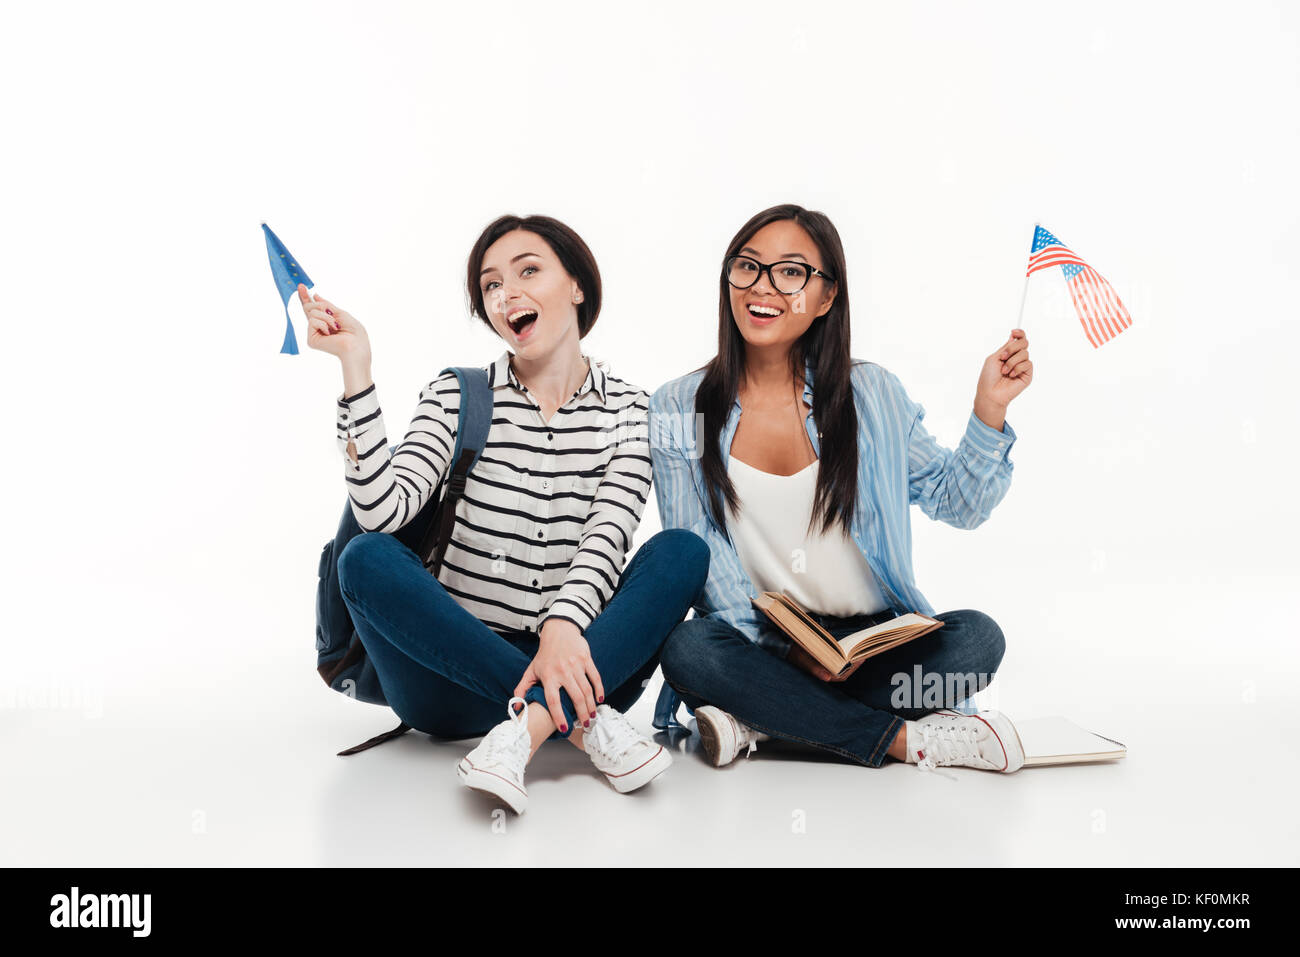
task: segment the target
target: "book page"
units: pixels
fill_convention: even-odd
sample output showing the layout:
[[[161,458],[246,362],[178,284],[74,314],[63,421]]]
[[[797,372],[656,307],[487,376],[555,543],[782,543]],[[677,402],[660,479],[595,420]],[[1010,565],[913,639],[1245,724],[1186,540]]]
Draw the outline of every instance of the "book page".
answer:
[[[918,628],[929,627],[936,620],[916,613],[909,613],[859,631],[839,640],[840,649],[846,658],[851,658],[853,647],[897,630],[914,627]]]

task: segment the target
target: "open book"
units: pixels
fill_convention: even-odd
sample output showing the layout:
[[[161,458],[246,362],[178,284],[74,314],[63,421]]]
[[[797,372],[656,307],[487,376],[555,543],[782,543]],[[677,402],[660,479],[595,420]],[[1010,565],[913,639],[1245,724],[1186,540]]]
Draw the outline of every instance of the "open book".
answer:
[[[1112,760],[1126,757],[1127,750],[1124,744],[1086,730],[1063,717],[1055,716],[1013,721],[1025,753],[1024,767],[1054,765]]]
[[[944,622],[918,613],[908,613],[859,631],[837,640],[816,622],[799,602],[785,592],[764,591],[757,597],[751,597],[751,602],[773,621],[779,628],[833,675],[839,676],[855,663],[919,637],[942,626]]]

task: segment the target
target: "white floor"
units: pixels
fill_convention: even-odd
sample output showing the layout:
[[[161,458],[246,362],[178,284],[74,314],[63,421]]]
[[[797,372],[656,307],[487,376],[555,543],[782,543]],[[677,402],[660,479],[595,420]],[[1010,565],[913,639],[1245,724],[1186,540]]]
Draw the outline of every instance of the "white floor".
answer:
[[[294,864],[501,865],[566,862],[589,864],[1092,865],[1296,865],[1300,860],[1296,789],[1294,626],[1243,629],[1185,610],[1200,586],[1171,584],[1128,596],[1111,589],[1111,613],[1152,617],[1164,629],[1147,654],[1084,653],[1098,644],[1092,628],[1064,627],[1050,646],[1029,641],[1030,629],[1009,611],[999,617],[1012,642],[994,705],[1014,716],[1061,713],[1129,745],[1128,758],[1106,765],[1024,770],[1012,776],[948,768],[955,780],[893,762],[875,770],[772,745],[727,769],[709,769],[694,750],[697,737],[678,743],[673,768],[640,793],[615,794],[578,751],[561,742],[545,745],[529,772],[530,810],[515,819],[459,785],[453,767],[471,743],[440,743],[416,732],[364,754],[338,758],[335,752],[395,725],[391,712],[328,692],[300,656],[241,672],[219,659],[164,686],[144,680],[42,700],[33,686],[0,711],[0,744],[6,755],[0,834],[0,864],[49,866]],[[1290,595],[1276,582],[1260,582],[1241,606],[1278,623]],[[631,716],[646,729],[657,680]],[[1075,649],[1069,667],[1060,667],[1062,649]]]

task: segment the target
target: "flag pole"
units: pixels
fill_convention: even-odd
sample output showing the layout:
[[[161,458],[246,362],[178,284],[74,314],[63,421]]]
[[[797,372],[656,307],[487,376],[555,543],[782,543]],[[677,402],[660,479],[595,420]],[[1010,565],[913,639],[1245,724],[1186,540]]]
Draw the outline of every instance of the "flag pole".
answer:
[[[1027,289],[1029,278],[1029,273],[1027,268],[1024,282],[1022,290],[1022,298],[1018,315],[1016,328],[1023,328],[1023,315],[1025,303],[1027,295]],[[1036,220],[1034,226],[1034,235],[1036,235],[1037,229],[1041,224]],[[1031,240],[1031,256],[1032,254],[1032,238]]]

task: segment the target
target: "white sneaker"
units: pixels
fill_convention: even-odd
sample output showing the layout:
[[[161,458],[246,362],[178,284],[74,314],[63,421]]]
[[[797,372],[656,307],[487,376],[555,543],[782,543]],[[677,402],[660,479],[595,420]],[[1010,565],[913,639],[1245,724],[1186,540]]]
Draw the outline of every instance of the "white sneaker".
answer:
[[[522,814],[527,804],[527,793],[524,783],[524,771],[530,755],[531,743],[527,722],[527,701],[518,697],[512,697],[508,705],[509,718],[491,729],[478,746],[459,762],[457,771],[461,780],[467,787],[498,798],[518,814]],[[516,714],[513,705],[518,701],[522,706]]]
[[[617,791],[627,793],[648,783],[669,767],[672,761],[669,751],[642,735],[622,713],[605,704],[597,706],[597,717],[584,731],[583,746],[596,768],[602,772]]]
[[[755,730],[738,721],[731,715],[713,706],[705,706],[695,709],[694,713],[703,748],[710,764],[719,767],[732,763],[742,749],[746,749],[746,757],[755,750],[758,742],[770,740],[770,735]]]
[[[932,770],[940,766],[962,766],[1009,773],[1023,767],[1025,757],[1022,744],[1011,720],[1001,712],[988,710],[969,715],[943,709],[907,724],[909,761],[916,763],[919,770]]]

